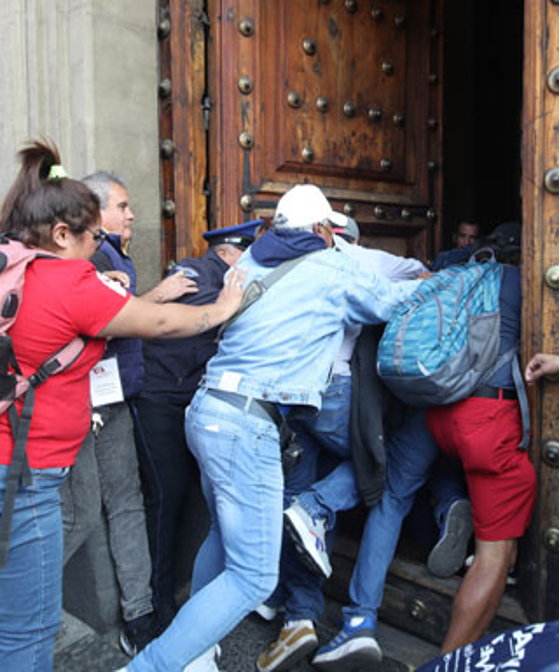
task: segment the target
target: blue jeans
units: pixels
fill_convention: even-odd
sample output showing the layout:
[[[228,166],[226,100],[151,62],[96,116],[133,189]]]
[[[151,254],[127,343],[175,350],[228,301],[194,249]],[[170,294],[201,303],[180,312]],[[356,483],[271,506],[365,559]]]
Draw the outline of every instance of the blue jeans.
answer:
[[[336,375],[322,397],[322,407],[319,413],[311,416],[295,410],[290,416],[290,424],[296,433],[297,441],[303,449],[302,459],[286,478],[285,495],[285,507],[289,506],[295,496],[300,505],[310,514],[327,518],[329,530],[326,539],[329,553],[333,543],[336,511],[354,507],[357,494],[352,463],[349,459],[350,455],[349,428],[351,393],[351,377]],[[298,554],[290,537],[285,535],[282,545],[279,585],[267,603],[271,606],[286,606],[285,620],[318,619],[325,607],[321,588],[323,580],[309,571],[298,559]],[[338,503],[335,509],[329,505],[334,502]]]
[[[54,645],[61,618],[63,541],[60,508],[59,489],[69,473],[66,468],[32,469],[32,484],[26,488],[20,487],[16,497],[12,524],[10,553],[6,566],[0,569],[0,670],[19,672],[48,672],[52,670]],[[0,464],[0,511],[4,498],[8,467]]]
[[[387,432],[387,478],[386,487],[381,500],[369,512],[350,586],[351,606],[343,609],[345,620],[355,616],[372,616],[376,622],[378,609],[381,603],[388,569],[394,556],[403,520],[411,508],[417,491],[428,479],[432,464],[438,454],[438,449],[425,423],[425,414],[423,410],[409,407],[403,427]]]
[[[290,415],[290,423],[297,435],[297,439],[304,450],[304,459],[297,473],[291,474],[286,486],[287,491],[297,495],[298,502],[311,516],[327,518],[327,528],[334,528],[336,511],[350,509],[360,501],[355,480],[353,463],[351,457],[349,429],[351,396],[351,377],[336,375],[332,380],[326,391],[322,396],[322,407],[320,412],[314,416],[298,415],[296,411]],[[341,460],[325,479],[317,480],[318,472],[312,468],[311,464],[323,459],[324,453],[333,455]],[[309,457],[305,460],[305,452],[309,452]],[[307,473],[301,473],[305,467]]]
[[[283,481],[277,428],[271,420],[235,407],[201,388],[196,394],[186,416],[187,443],[199,463],[203,490],[212,520],[211,530],[198,554],[193,574],[192,595],[163,634],[146,647],[126,668],[132,672],[178,672],[225,636],[249,613],[269,596],[276,586],[282,533],[282,508]]]

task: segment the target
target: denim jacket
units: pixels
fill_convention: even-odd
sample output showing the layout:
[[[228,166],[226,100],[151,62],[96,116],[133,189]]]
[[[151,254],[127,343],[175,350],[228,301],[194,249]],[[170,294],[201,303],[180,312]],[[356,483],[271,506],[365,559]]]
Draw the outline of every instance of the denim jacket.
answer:
[[[387,321],[396,305],[418,287],[418,281],[394,283],[370,270],[361,268],[346,255],[335,249],[326,249],[312,254],[290,271],[225,330],[217,353],[208,363],[204,386],[242,394],[250,397],[288,405],[299,404],[321,408],[321,393],[327,388],[331,367],[342,341],[345,327],[358,324],[373,324]],[[248,249],[236,265],[247,270],[246,283],[263,277],[272,270],[257,263]]]

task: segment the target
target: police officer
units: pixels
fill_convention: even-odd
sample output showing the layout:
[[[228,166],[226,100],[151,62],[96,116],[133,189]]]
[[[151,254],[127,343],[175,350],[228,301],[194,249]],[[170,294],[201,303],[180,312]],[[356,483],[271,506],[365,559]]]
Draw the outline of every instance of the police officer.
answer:
[[[193,484],[198,477],[198,468],[185,443],[184,415],[205,370],[206,362],[217,352],[216,329],[190,338],[145,341],[144,346],[145,376],[143,390],[136,399],[132,409],[139,463],[144,493],[149,542],[152,561],[152,586],[154,603],[162,626],[168,626],[177,611],[174,593],[181,524]],[[214,301],[222,287],[224,274],[234,264],[253,241],[256,229],[263,224],[261,219],[207,232],[202,235],[210,247],[202,258],[185,258],[178,263],[174,271],[180,270],[197,283],[198,293],[183,295],[178,302],[199,305]]]

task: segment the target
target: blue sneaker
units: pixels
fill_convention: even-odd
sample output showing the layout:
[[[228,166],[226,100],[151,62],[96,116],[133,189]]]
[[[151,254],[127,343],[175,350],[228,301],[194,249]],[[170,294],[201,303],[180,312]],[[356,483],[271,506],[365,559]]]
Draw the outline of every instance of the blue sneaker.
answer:
[[[358,672],[382,661],[382,652],[375,638],[375,625],[372,617],[355,616],[345,622],[341,631],[327,644],[319,649],[313,659],[312,664],[324,672]]]

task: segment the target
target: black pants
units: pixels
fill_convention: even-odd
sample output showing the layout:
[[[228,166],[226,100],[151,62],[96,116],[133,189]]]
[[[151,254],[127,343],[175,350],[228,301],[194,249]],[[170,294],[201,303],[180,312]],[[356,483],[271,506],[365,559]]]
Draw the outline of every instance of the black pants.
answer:
[[[198,478],[197,465],[186,445],[184,426],[185,405],[156,402],[150,399],[135,399],[131,404],[140,471],[144,493],[147,525],[152,565],[152,584],[154,605],[163,624],[167,625],[173,618],[177,609],[174,597],[175,588],[176,566],[181,540],[181,526],[187,507],[187,502],[194,480]]]

